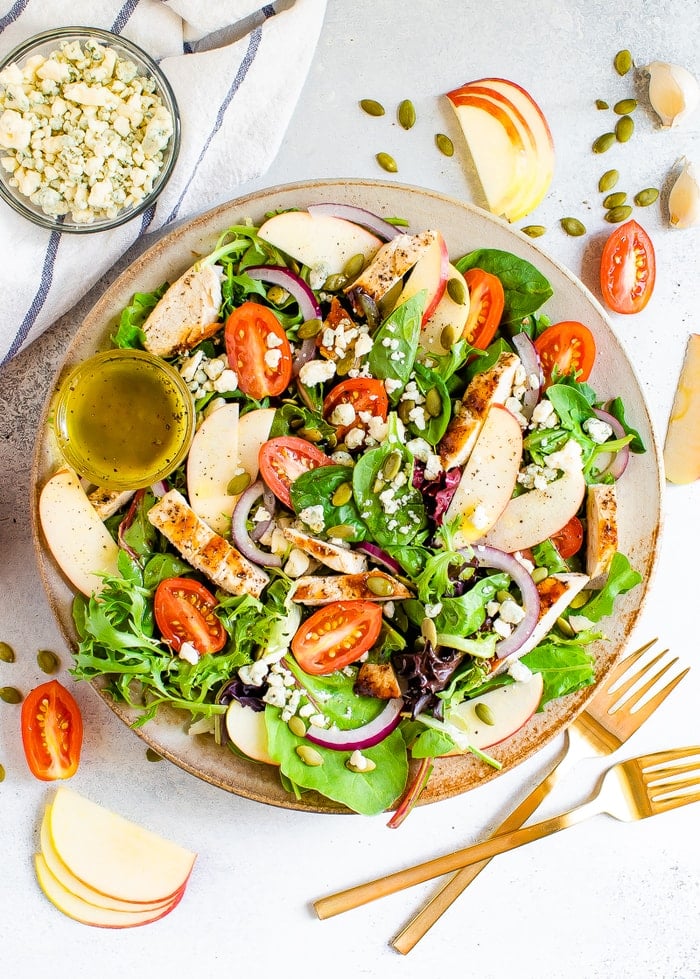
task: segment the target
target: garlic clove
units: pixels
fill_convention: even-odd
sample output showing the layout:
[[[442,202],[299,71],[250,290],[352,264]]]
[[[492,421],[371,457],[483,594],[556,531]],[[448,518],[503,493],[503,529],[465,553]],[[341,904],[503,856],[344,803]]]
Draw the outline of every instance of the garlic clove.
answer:
[[[682,170],[671,189],[668,202],[670,223],[672,227],[683,229],[692,227],[700,224],[700,182],[694,164],[686,160]]]
[[[694,111],[700,101],[700,85],[693,74],[680,66],[655,60],[643,69],[649,74],[649,101],[660,118],[663,127],[669,128],[677,125]]]

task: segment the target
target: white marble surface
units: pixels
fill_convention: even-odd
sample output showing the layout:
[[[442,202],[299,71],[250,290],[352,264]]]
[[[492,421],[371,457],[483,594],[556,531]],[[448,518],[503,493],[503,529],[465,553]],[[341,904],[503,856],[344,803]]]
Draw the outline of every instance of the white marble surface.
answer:
[[[416,810],[399,831],[388,830],[385,817],[320,816],[266,808],[215,789],[168,764],[146,762],[143,743],[117,721],[87,686],[74,690],[85,717],[86,738],[74,789],[198,851],[196,871],[180,908],[156,925],[124,932],[93,930],[61,916],[40,893],[32,869],[40,812],[50,790],[27,773],[19,738],[19,709],[0,703],[0,760],[8,773],[0,789],[2,868],[0,875],[0,973],[20,979],[46,972],[56,979],[83,976],[302,975],[389,977],[464,972],[487,979],[517,975],[525,979],[689,979],[700,976],[698,917],[700,866],[697,806],[628,826],[604,817],[498,859],[404,960],[387,943],[435,888],[430,883],[322,923],[309,906],[319,896],[477,839],[494,826],[541,775],[558,745],[470,795]],[[639,65],[655,59],[679,62],[700,75],[700,17],[696,0],[595,0],[393,3],[388,0],[332,1],[308,82],[279,156],[270,171],[250,189],[315,177],[385,177],[373,161],[375,151],[391,151],[400,164],[396,179],[479,203],[479,191],[464,159],[456,123],[441,94],[472,78],[495,74],[514,79],[533,92],[548,116],[557,148],[557,171],[548,197],[529,220],[550,228],[541,244],[597,293],[597,262],[607,232],[595,184],[602,170],[618,165],[625,189],[660,186],[662,202],[641,215],[655,241],[659,271],[656,292],[647,310],[634,317],[613,317],[613,324],[640,376],[662,441],[688,332],[699,331],[698,232],[668,230],[665,204],[671,171],[682,154],[700,156],[700,112],[679,132],[661,132],[646,109],[637,110],[638,131],[631,143],[595,158],[589,144],[606,127],[592,100],[624,97],[633,86],[615,75],[610,62],[619,47],[630,47]],[[34,664],[38,648],[52,648],[62,656],[64,682],[70,658],[53,623],[35,568],[28,514],[29,476],[35,425],[54,370],[76,325],[112,276],[0,374],[0,638],[15,646],[17,664],[0,664],[0,682],[27,690],[45,678]],[[698,742],[697,548],[700,484],[667,490],[656,580],[630,644],[658,636],[693,669],[675,693],[620,755]],[[607,762],[586,761],[546,806],[547,814],[585,797]],[[418,123],[408,134],[394,123],[390,109],[407,96],[417,105]],[[383,120],[370,120],[355,107],[361,97],[379,98],[390,110]],[[590,231],[584,238],[568,239],[558,228],[559,217],[580,216]],[[432,146],[436,131],[449,132],[459,149],[450,160]],[[233,196],[222,175],[221,200]]]

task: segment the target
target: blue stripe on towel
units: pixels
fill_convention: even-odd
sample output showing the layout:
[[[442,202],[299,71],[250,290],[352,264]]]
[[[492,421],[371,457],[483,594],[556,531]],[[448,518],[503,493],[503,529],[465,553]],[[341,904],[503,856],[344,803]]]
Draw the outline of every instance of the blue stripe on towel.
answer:
[[[45,302],[51,287],[55,262],[61,235],[57,230],[50,233],[49,241],[41,274],[41,281],[40,286],[8,352],[2,362],[3,364],[10,360],[20,349],[26,338]]]
[[[116,17],[110,29],[116,33],[120,33],[134,12],[140,0],[126,0]]]
[[[10,9],[0,20],[0,33],[2,31],[16,21],[26,8],[28,6],[29,0],[16,0],[15,4]]]

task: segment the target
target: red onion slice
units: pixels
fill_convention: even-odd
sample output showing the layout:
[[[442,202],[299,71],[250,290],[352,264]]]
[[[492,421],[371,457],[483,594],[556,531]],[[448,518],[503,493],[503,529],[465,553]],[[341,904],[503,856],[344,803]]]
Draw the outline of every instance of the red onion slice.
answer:
[[[609,475],[618,480],[624,472],[629,461],[630,453],[629,446],[627,445],[615,453],[607,453],[599,458],[601,462],[605,462],[605,455],[609,458],[607,462],[598,472],[598,476]],[[618,420],[610,413],[598,408],[592,408],[598,419],[608,424],[612,428],[615,439],[623,439],[626,435],[624,428]]]
[[[395,574],[402,574],[403,570],[400,564],[377,545],[371,542],[363,541],[356,545],[355,549],[369,557],[376,563],[384,566]]]
[[[402,233],[402,229],[391,224],[372,212],[360,207],[339,203],[328,202],[309,205],[307,209],[311,214],[321,214],[346,220],[366,228],[383,240],[388,241]]]
[[[521,332],[514,335],[512,339],[513,344],[520,358],[526,374],[526,391],[522,401],[522,415],[529,420],[540,398],[543,381],[543,375],[539,356],[534,345],[526,333]],[[534,389],[529,385],[533,375],[538,379],[538,385]]]
[[[168,492],[169,488],[168,484],[166,480],[160,480],[150,486],[153,494],[158,500]]]
[[[245,270],[250,277],[262,281],[271,282],[284,288],[293,296],[297,303],[304,321],[315,319],[322,319],[322,312],[313,292],[306,282],[294,272],[282,266],[253,266]],[[315,338],[308,338],[302,342],[295,354],[293,364],[293,375],[297,376],[302,366],[312,358],[316,349]]]
[[[124,535],[133,523],[140,503],[143,498],[145,492],[144,488],[136,491],[132,499],[129,507],[119,524],[118,528],[117,537],[119,547],[124,550],[133,561],[139,563],[139,555],[127,542]]]
[[[398,726],[403,705],[403,698],[395,698],[387,701],[385,706],[378,716],[363,726],[351,730],[325,729],[312,725],[308,729],[306,736],[307,740],[319,745],[335,750],[357,750],[372,747],[384,739]]]
[[[253,506],[264,494],[265,487],[262,480],[258,480],[244,491],[235,505],[232,517],[232,539],[234,544],[243,556],[255,564],[266,567],[281,567],[281,558],[259,548],[251,538],[246,525]]]
[[[491,568],[505,572],[513,579],[520,591],[525,609],[525,617],[515,628],[509,637],[502,639],[495,647],[496,656],[501,659],[516,653],[530,636],[539,620],[540,598],[535,584],[529,571],[512,555],[490,546],[474,545],[473,549],[465,548],[461,552],[467,561],[476,559],[480,567]]]

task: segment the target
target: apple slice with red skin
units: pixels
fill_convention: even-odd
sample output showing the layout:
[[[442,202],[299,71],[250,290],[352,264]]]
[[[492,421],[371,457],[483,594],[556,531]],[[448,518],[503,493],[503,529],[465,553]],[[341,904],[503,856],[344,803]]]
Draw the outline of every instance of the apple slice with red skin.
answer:
[[[226,725],[227,733],[233,745],[247,757],[259,762],[272,765],[279,765],[269,756],[267,731],[264,716],[264,711],[256,711],[252,708],[233,699],[226,710]]]
[[[499,687],[471,700],[463,702],[447,711],[445,721],[464,734],[467,741],[473,748],[484,750],[502,742],[520,730],[535,713],[541,700],[543,689],[543,679],[541,674],[535,673],[528,679]],[[479,704],[488,709],[493,723],[488,725],[477,716],[476,709]],[[455,750],[451,754],[463,753]]]
[[[364,256],[365,262],[371,260],[382,245],[382,241],[369,231],[347,220],[326,215],[311,214],[307,211],[288,211],[273,216],[263,223],[258,232],[261,238],[312,269],[321,266],[327,267],[327,274],[336,274],[342,272],[349,259],[360,253]]]
[[[422,325],[426,324],[437,307],[445,292],[450,265],[447,245],[441,233],[436,232],[436,237],[423,253],[411,270],[395,305],[398,306],[423,290],[428,294],[422,320]]]
[[[439,302],[428,319],[424,322],[420,340],[421,347],[426,351],[438,355],[443,355],[449,352],[442,344],[441,340],[444,330],[448,325],[453,326],[458,339],[462,337],[469,317],[469,288],[463,275],[452,265],[448,263],[446,287]],[[459,281],[464,291],[464,303],[458,303],[453,299],[447,286],[451,279],[455,279]]]

